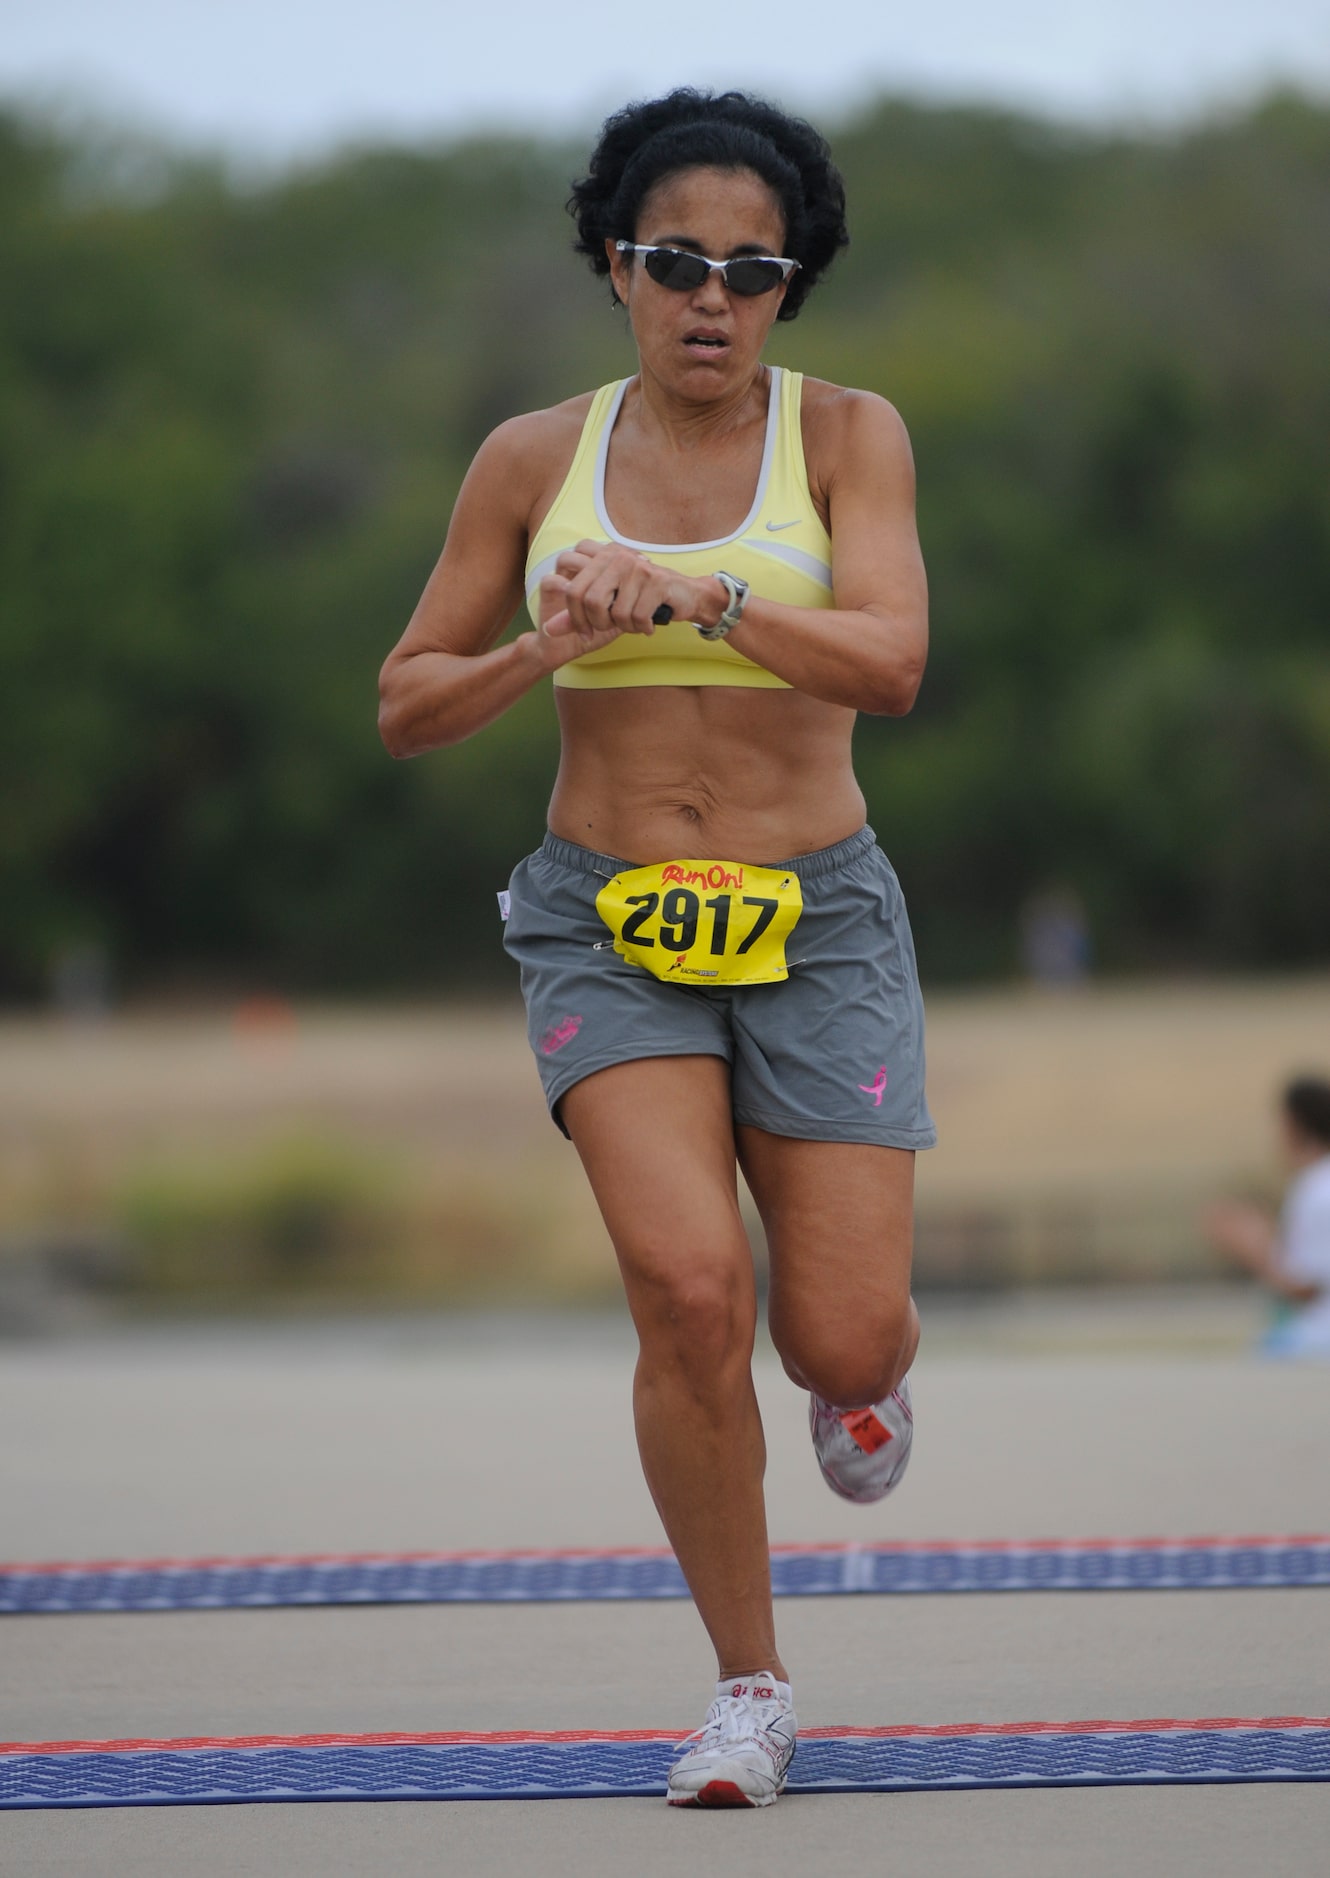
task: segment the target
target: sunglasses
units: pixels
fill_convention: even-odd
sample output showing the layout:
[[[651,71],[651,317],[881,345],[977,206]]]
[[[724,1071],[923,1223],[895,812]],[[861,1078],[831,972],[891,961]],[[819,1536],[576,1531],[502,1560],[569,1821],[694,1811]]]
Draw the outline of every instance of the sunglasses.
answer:
[[[676,292],[688,292],[700,287],[712,273],[720,273],[728,290],[742,297],[754,297],[770,292],[788,280],[801,264],[794,260],[769,256],[735,258],[724,262],[710,260],[694,253],[670,247],[635,244],[627,240],[618,240],[615,245],[620,254],[641,254],[648,276],[659,285]]]

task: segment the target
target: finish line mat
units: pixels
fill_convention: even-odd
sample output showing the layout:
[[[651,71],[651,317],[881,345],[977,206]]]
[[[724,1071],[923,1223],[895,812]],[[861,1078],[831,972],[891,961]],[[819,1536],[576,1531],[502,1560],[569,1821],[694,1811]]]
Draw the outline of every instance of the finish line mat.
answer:
[[[394,1734],[0,1744],[0,1809],[21,1809],[347,1800],[530,1798],[661,1795],[679,1737],[652,1731]],[[801,1734],[787,1789],[791,1794],[1063,1786],[1330,1781],[1330,1718],[1286,1718],[1215,1719],[809,1730]]]
[[[687,1589],[674,1556],[668,1549],[431,1553],[117,1561],[0,1566],[0,1613],[25,1614],[359,1604],[637,1600],[687,1597]],[[1330,1585],[1330,1534],[1275,1537],[1014,1542],[849,1544],[772,1548],[773,1591],[777,1597],[1042,1591],[1292,1588]]]

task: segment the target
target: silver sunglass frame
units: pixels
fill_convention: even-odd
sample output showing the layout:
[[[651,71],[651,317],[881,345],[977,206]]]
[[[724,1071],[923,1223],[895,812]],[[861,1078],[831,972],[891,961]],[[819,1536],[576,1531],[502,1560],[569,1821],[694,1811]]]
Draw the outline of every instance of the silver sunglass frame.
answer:
[[[666,254],[699,262],[711,273],[720,272],[727,291],[739,293],[739,297],[754,298],[761,295],[743,294],[731,284],[728,273],[729,267],[746,262],[757,261],[774,264],[781,269],[781,280],[762,292],[774,291],[777,284],[785,284],[802,265],[796,260],[772,255],[738,255],[726,261],[716,261],[690,250],[674,247],[668,244],[638,244],[620,238],[615,244],[617,253],[647,256],[658,253]],[[655,284],[666,286],[666,290],[690,292],[690,288],[672,289],[665,283],[656,280]]]

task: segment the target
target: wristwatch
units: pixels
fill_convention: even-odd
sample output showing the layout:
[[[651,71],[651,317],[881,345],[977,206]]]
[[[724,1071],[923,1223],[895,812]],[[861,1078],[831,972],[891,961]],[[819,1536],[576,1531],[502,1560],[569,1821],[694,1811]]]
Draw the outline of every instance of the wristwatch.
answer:
[[[727,593],[727,606],[714,626],[708,627],[697,625],[696,629],[701,637],[708,640],[719,640],[727,636],[732,629],[740,623],[749,592],[749,583],[740,578],[717,569],[711,576],[721,582]]]

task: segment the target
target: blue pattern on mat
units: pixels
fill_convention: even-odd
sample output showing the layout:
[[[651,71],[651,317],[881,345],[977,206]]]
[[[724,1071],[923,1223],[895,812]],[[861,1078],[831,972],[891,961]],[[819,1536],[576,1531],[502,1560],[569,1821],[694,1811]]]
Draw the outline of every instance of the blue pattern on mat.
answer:
[[[542,1798],[661,1794],[676,1744],[669,1740],[543,1741],[166,1748],[0,1755],[0,1809],[384,1799]],[[1330,1781],[1330,1727],[1216,1729],[1199,1724],[1154,1731],[805,1738],[801,1740],[789,1781],[790,1792],[899,1791],[997,1787],[1307,1781]]]
[[[686,1587],[676,1562],[669,1553],[548,1554],[315,1560],[228,1561],[0,1568],[0,1613],[130,1611],[339,1604],[636,1600],[686,1597]],[[983,1547],[949,1544],[922,1547],[854,1546],[775,1552],[771,1560],[776,1596],[1047,1591],[1290,1588],[1330,1585],[1330,1538],[1194,1543]]]

